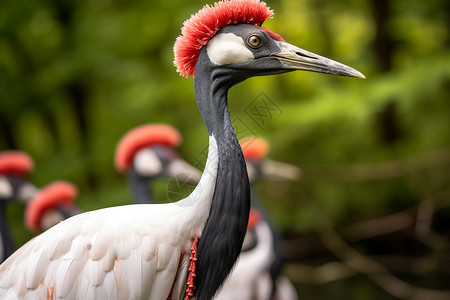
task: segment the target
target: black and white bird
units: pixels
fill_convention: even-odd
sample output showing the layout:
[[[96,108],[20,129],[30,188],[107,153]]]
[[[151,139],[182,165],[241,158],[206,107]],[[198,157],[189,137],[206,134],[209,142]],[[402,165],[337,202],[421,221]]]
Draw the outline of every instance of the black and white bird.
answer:
[[[232,271],[215,299],[220,300],[232,299],[251,300],[296,300],[297,296],[294,286],[282,273],[284,263],[281,236],[278,230],[254,189],[251,189],[251,209],[249,222],[241,253]],[[285,163],[271,160],[267,158],[269,146],[266,140],[258,137],[248,137],[239,141],[246,161],[249,180],[251,184],[264,180],[297,180],[302,172],[298,167]]]
[[[147,124],[134,128],[129,131],[122,137],[117,146],[115,156],[115,166],[118,171],[124,173],[128,173],[129,181],[135,203],[145,204],[156,203],[153,198],[152,187],[152,181],[159,178],[175,179],[177,183],[197,184],[201,177],[201,171],[191,165],[181,158],[175,149],[182,144],[182,137],[178,130],[171,126],[166,124]]]
[[[137,203],[154,203],[149,183],[153,179],[160,177],[170,177],[179,180],[197,183],[201,176],[201,172],[187,163],[179,157],[174,148],[181,144],[181,136],[175,128],[164,124],[147,124],[129,131],[120,141],[117,148],[115,159],[115,165],[118,171],[129,173],[134,198]],[[25,224],[30,231],[37,232],[42,232],[66,219],[83,212],[74,201],[78,194],[76,186],[71,183],[63,181],[56,181],[40,189],[32,199],[27,203],[25,213]]]
[[[6,208],[9,202],[15,202],[24,205],[34,196],[38,189],[26,179],[26,175],[30,173],[34,167],[34,163],[30,156],[23,152],[12,150],[0,152],[0,235],[0,261],[2,262],[13,253],[16,249],[15,243],[11,235],[6,214]]]
[[[0,266],[0,298],[5,299],[111,299],[181,299],[185,294],[187,299],[194,297],[199,300],[212,299],[228,275],[240,253],[247,226],[250,208],[250,191],[245,162],[231,122],[228,106],[227,92],[234,85],[254,76],[278,74],[296,70],[306,70],[346,76],[364,77],[360,72],[287,43],[279,35],[259,26],[274,13],[260,0],[231,0],[218,2],[213,6],[206,6],[184,23],[181,35],[177,38],[174,48],[176,69],[185,77],[196,75],[194,81],[197,103],[206,126],[209,137],[208,155],[202,176],[195,190],[186,198],[174,203],[162,204],[138,204],[108,208],[76,215],[49,229],[20,248]]]

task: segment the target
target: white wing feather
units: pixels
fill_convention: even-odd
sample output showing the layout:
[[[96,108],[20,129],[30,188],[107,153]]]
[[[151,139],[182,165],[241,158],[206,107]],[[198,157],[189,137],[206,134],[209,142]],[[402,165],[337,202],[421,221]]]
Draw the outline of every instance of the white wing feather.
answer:
[[[181,252],[190,252],[189,247],[192,242],[193,230],[189,230],[189,223],[180,225],[180,220],[186,219],[186,209],[173,204],[164,205],[134,205],[110,208],[81,214],[64,221],[30,241],[11,256],[0,268],[0,295],[2,299],[96,299],[166,299],[171,289],[178,268]],[[158,287],[151,290],[152,285]],[[120,224],[127,224],[126,228]]]
[[[31,240],[12,255],[0,266],[0,299],[137,299],[166,300],[173,286],[172,299],[179,299],[183,295],[187,274],[188,259],[194,236],[201,233],[209,214],[211,202],[214,193],[218,162],[217,145],[214,137],[210,137],[207,163],[201,179],[195,190],[186,198],[175,203],[165,204],[150,204],[132,205],[108,208],[77,215],[62,222]],[[180,256],[183,252],[185,258],[180,266]],[[175,275],[177,279],[174,285]]]

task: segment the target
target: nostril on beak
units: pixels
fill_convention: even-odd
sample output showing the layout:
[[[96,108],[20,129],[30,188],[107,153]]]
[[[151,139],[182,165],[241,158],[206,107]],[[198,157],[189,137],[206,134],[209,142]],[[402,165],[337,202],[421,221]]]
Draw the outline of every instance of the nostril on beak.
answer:
[[[319,59],[316,57],[312,56],[299,52],[294,52],[299,56],[304,57],[312,59]]]

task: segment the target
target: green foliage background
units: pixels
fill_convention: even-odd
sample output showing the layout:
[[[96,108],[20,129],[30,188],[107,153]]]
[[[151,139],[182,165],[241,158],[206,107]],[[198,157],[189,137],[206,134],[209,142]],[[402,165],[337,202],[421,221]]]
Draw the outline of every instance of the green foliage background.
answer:
[[[303,171],[303,177],[295,182],[271,182],[255,186],[284,233],[297,235],[314,232],[330,221],[335,227],[392,213],[414,205],[427,198],[447,192],[444,202],[449,204],[450,174],[450,3],[444,0],[398,0],[394,1],[360,0],[275,0],[267,3],[276,13],[264,26],[280,34],[290,43],[354,67],[366,75],[366,80],[353,79],[303,72],[251,79],[230,90],[230,107],[232,115],[246,124],[248,132],[267,138],[271,145],[270,158],[298,165]],[[3,0],[0,5],[0,150],[15,148],[26,151],[34,158],[36,169],[28,178],[39,187],[60,178],[77,184],[80,193],[77,203],[84,210],[131,203],[125,177],[114,170],[113,160],[116,143],[128,129],[149,122],[167,122],[180,129],[185,141],[178,151],[192,164],[207,144],[207,133],[195,103],[192,79],[181,78],[175,71],[172,48],[184,20],[206,3],[198,0],[180,1],[67,0],[27,1]],[[263,92],[282,112],[268,116],[263,127],[259,126],[246,111]],[[14,234],[20,245],[33,236],[23,226],[23,207],[11,206],[8,216],[14,224]],[[370,299],[378,294],[357,289],[352,295],[343,290],[344,299]],[[161,201],[167,200],[167,182],[159,182],[156,191]],[[448,210],[442,217],[449,218]]]

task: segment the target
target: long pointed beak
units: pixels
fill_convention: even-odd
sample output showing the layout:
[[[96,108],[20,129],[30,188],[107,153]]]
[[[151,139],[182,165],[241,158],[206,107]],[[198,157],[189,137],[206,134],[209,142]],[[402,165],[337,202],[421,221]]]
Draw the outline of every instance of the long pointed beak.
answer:
[[[262,163],[261,168],[262,166],[262,172],[264,177],[268,179],[275,180],[294,180],[298,179],[301,175],[301,169],[296,166],[289,164],[272,160],[265,159]]]
[[[303,70],[349,77],[364,78],[366,77],[360,72],[352,68],[340,63],[313,53],[290,44],[285,42],[279,42],[280,44],[281,52],[271,54],[280,60],[284,69]]]
[[[182,159],[176,159],[169,164],[168,169],[168,175],[176,178],[183,181],[195,184],[197,184],[201,177],[202,173],[201,171],[194,167],[193,166]]]

